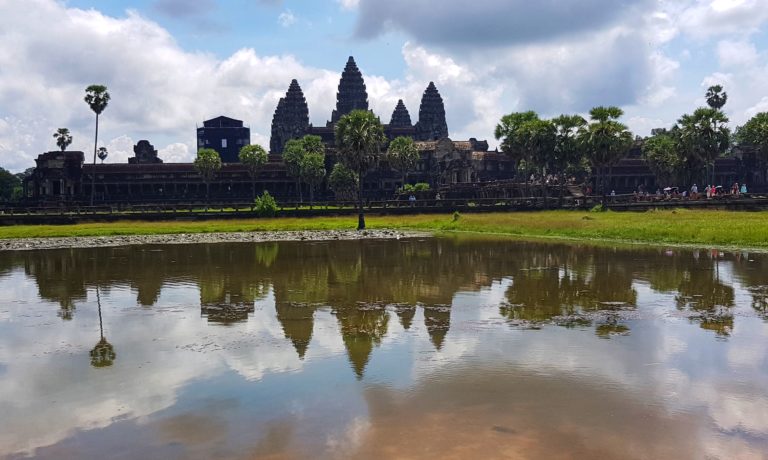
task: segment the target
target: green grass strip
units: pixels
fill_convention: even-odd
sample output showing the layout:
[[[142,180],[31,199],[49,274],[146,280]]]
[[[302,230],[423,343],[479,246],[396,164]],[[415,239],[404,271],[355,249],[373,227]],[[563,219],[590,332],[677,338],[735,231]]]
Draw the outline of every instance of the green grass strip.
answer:
[[[374,229],[396,229],[432,232],[465,232],[535,239],[553,239],[634,243],[755,248],[768,249],[768,212],[747,212],[679,209],[672,211],[650,211],[642,213],[624,212],[603,212],[559,211],[463,214],[456,222],[450,214],[391,216],[366,216],[368,227]],[[0,227],[0,239],[39,237],[97,236],[260,231],[287,231],[355,229],[356,216],[335,217],[255,219],[231,220],[140,222],[90,223],[70,225],[25,225]]]

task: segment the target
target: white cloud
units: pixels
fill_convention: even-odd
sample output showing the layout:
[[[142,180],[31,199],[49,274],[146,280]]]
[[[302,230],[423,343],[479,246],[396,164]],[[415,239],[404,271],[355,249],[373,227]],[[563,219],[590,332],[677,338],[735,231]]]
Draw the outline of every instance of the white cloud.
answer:
[[[679,13],[679,23],[682,30],[687,34],[696,38],[706,38],[712,36],[735,34],[741,35],[756,32],[768,18],[768,3],[763,0],[697,0],[682,3],[687,4]]]
[[[308,92],[309,106],[330,108],[325,95],[335,93],[336,81],[328,77],[334,73],[305,66],[292,56],[260,56],[252,49],[241,49],[222,61],[209,54],[183,51],[166,30],[134,12],[121,19],[111,18],[96,11],[68,8],[51,0],[33,0],[8,6],[0,19],[0,39],[4,44],[0,53],[0,66],[3,70],[0,86],[0,165],[16,171],[32,166],[37,154],[56,148],[51,134],[59,127],[68,127],[75,137],[71,149],[92,151],[94,115],[82,100],[85,87],[93,83],[106,84],[113,98],[100,118],[100,144],[108,146],[119,138],[123,142],[111,151],[107,162],[122,161],[133,153],[124,140],[148,139],[159,149],[161,157],[171,150],[175,156],[164,161],[190,161],[195,148],[195,126],[205,119],[223,114],[242,119],[251,127],[253,140],[264,142],[268,139],[272,114],[279,98],[286,90],[293,77],[310,84],[314,91]]]
[[[721,40],[717,46],[717,52],[721,69],[742,66],[750,66],[755,64],[758,59],[758,53],[754,43],[744,40],[737,41],[729,40]]]
[[[287,9],[278,16],[278,23],[283,27],[289,27],[296,23],[297,19],[296,17],[290,9]]]
[[[337,0],[337,2],[341,5],[343,9],[350,10],[352,10],[358,8],[360,1],[361,0]]]

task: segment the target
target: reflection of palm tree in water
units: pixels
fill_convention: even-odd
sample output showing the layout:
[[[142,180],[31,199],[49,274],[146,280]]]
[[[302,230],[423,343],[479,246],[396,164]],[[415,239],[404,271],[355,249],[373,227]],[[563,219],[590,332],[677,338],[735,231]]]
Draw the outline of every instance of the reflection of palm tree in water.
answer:
[[[101,306],[99,289],[97,285],[96,290],[97,302],[99,318],[100,336],[100,340],[90,352],[91,361],[91,365],[98,368],[111,366],[116,358],[116,354],[112,345],[105,338],[103,332],[103,326]]]

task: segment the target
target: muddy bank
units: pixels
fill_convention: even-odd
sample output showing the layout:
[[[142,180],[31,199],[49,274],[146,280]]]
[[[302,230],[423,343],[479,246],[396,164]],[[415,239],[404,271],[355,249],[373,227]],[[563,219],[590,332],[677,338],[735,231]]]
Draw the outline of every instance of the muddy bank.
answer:
[[[349,240],[372,239],[393,239],[429,236],[429,233],[392,230],[367,230],[359,232],[352,230],[330,230],[326,231],[275,231],[253,232],[209,233],[170,234],[74,237],[26,238],[0,240],[0,250],[22,250],[103,247],[156,244],[189,244],[235,242],[305,241]]]

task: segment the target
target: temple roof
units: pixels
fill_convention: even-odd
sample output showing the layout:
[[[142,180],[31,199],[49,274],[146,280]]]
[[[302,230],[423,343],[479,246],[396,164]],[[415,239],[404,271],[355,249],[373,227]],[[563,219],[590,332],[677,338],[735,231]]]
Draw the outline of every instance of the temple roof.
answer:
[[[224,116],[220,116],[207,120],[203,121],[203,126],[207,128],[214,128],[227,127],[225,128],[234,127],[243,127],[243,121],[228,117]]]
[[[336,109],[332,112],[331,122],[336,123],[342,116],[347,114],[354,110],[368,110],[368,97],[366,87],[362,74],[358,68],[352,56],[350,56],[341,77],[338,87]]]
[[[423,94],[419,111],[419,120],[416,125],[417,131],[417,139],[422,140],[437,140],[448,136],[448,131],[443,100],[433,82],[430,82]]]
[[[407,128],[412,127],[412,122],[408,110],[404,104],[402,99],[400,99],[397,104],[393,112],[389,126],[391,128]]]

